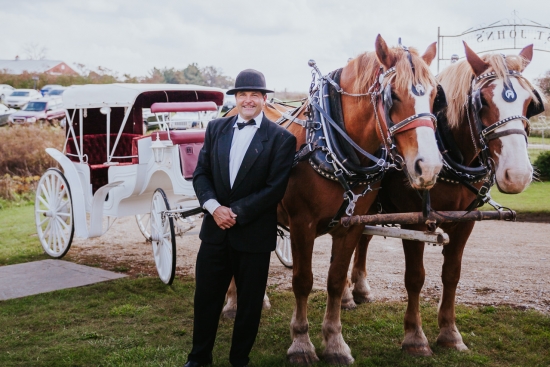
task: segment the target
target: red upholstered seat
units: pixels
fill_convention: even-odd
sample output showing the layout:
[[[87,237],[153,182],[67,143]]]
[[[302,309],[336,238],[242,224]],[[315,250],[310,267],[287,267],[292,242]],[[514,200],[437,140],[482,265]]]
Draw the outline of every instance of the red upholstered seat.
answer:
[[[107,134],[92,134],[83,136],[83,152],[87,157],[87,162],[90,167],[90,171],[92,188],[93,193],[102,186],[108,183],[108,171],[109,165],[103,165],[107,160]],[[132,145],[133,139],[142,136],[137,134],[122,134],[118,143],[112,162],[118,162],[120,165],[133,164],[133,158],[117,158],[117,156],[132,156]],[[72,154],[67,156],[73,161],[78,162],[77,151],[74,143],[73,138],[69,138],[67,144],[67,153]],[[110,148],[112,149],[117,138],[117,134],[110,134]],[[79,142],[78,136],[76,141]]]
[[[199,130],[194,129],[190,130],[174,130],[169,132],[170,138],[174,145],[179,144],[200,143],[204,143],[205,130]],[[155,140],[158,133],[158,135],[160,140],[169,140],[167,131],[159,131],[151,134],[153,141]]]

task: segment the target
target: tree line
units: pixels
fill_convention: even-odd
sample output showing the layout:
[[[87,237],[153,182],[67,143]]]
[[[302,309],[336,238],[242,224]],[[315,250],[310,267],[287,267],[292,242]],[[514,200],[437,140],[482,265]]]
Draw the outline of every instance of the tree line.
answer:
[[[0,70],[0,84],[8,84],[16,88],[34,88],[35,84],[33,77],[39,77],[36,86],[38,89],[48,84],[58,84],[64,86],[88,84],[133,83],[185,84],[191,84],[223,88],[229,88],[234,85],[234,79],[223,74],[222,70],[214,66],[201,67],[195,63],[191,63],[185,69],[167,68],[154,68],[148,72],[148,76],[132,76],[129,74],[124,74],[120,75],[116,72],[112,70],[101,66],[94,69],[89,69],[83,64],[76,64],[76,68],[80,75],[52,75],[44,73],[40,74],[25,72],[19,75],[10,74],[7,70]]]

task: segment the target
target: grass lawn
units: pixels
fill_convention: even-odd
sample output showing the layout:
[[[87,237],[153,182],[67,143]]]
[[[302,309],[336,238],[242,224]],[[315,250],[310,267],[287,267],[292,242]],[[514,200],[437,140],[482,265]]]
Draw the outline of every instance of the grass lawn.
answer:
[[[500,193],[495,185],[491,191],[491,196],[497,203],[510,208],[521,214],[528,214],[532,215],[535,213],[546,215],[550,214],[550,182],[533,182],[524,192],[516,195],[512,195]],[[490,210],[490,206],[486,205],[482,208],[485,210]]]
[[[24,203],[20,205],[5,205],[0,211],[0,265],[5,265],[31,261],[49,258],[49,256],[45,255],[36,234],[34,215],[34,205],[30,203]]]
[[[170,288],[155,277],[129,278],[0,302],[0,366],[182,366],[191,347],[194,281],[189,278],[178,278]],[[503,306],[475,307],[457,306],[457,324],[470,351],[461,353],[441,348],[434,344],[438,334],[437,319],[437,305],[433,303],[422,303],[423,326],[435,355],[428,358],[412,358],[400,350],[403,333],[403,317],[406,303],[373,303],[359,306],[357,310],[342,312],[343,334],[351,349],[357,366],[550,366],[550,316],[534,311],[522,311]],[[272,310],[264,311],[259,335],[251,356],[253,366],[286,366],[286,350],[290,347],[289,325],[294,302],[292,293],[270,291]],[[5,207],[0,212],[0,265],[4,265],[46,258],[34,233],[34,207],[30,205]],[[496,200],[503,204],[529,211],[548,210],[550,183],[535,183],[523,194],[514,196],[494,194]],[[313,292],[309,301],[310,336],[320,355],[323,349],[321,341],[321,324],[326,302],[326,292]],[[228,357],[233,321],[221,320],[214,355],[214,366],[229,366]],[[326,366],[323,361],[315,366]]]
[[[170,288],[155,278],[125,279],[18,299],[0,302],[0,366],[182,366],[191,347],[192,329],[192,309],[194,285],[192,279],[177,279]],[[504,307],[457,307],[457,324],[471,352],[463,353],[442,349],[431,343],[436,356],[429,358],[413,358],[401,352],[400,345],[403,335],[402,321],[405,303],[375,303],[362,305],[357,310],[342,312],[343,334],[351,349],[358,366],[546,366],[550,364],[550,317],[533,311],[519,311]],[[251,357],[253,366],[285,366],[285,354],[291,342],[288,329],[293,307],[293,295],[289,292],[270,292],[272,309],[264,312],[258,338]],[[309,305],[310,335],[319,355],[322,350],[320,325],[324,313],[326,296],[325,292],[315,292],[310,298]],[[221,320],[214,355],[214,366],[229,366],[228,357],[232,326],[232,321]],[[436,305],[423,303],[422,312],[425,333],[432,343],[437,338]]]

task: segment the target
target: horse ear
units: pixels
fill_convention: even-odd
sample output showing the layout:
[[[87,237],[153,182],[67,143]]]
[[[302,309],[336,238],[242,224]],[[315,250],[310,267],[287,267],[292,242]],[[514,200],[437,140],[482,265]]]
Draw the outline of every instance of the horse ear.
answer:
[[[466,58],[472,69],[475,75],[478,76],[480,75],[488,69],[490,65],[482,60],[474,51],[470,49],[466,42],[463,41],[464,46],[465,48]]]
[[[429,66],[435,57],[436,56],[437,48],[436,49],[437,42],[435,42],[430,45],[430,47],[429,45],[425,52],[422,56],[422,58],[426,63]]]
[[[375,43],[375,48],[377,57],[380,63],[388,69],[394,66],[396,62],[395,58],[392,54],[383,38],[378,33]]]
[[[520,71],[522,71],[529,65],[532,60],[533,54],[533,44],[530,44],[522,49],[519,54],[524,60],[523,65],[523,69]]]

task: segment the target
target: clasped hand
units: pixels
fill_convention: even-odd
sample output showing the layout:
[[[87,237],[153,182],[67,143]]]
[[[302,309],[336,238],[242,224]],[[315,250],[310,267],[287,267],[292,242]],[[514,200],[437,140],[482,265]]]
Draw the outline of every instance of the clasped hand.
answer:
[[[236,219],[237,215],[229,208],[224,206],[220,206],[214,211],[213,216],[216,223],[219,227],[225,230],[230,228],[236,224]]]

